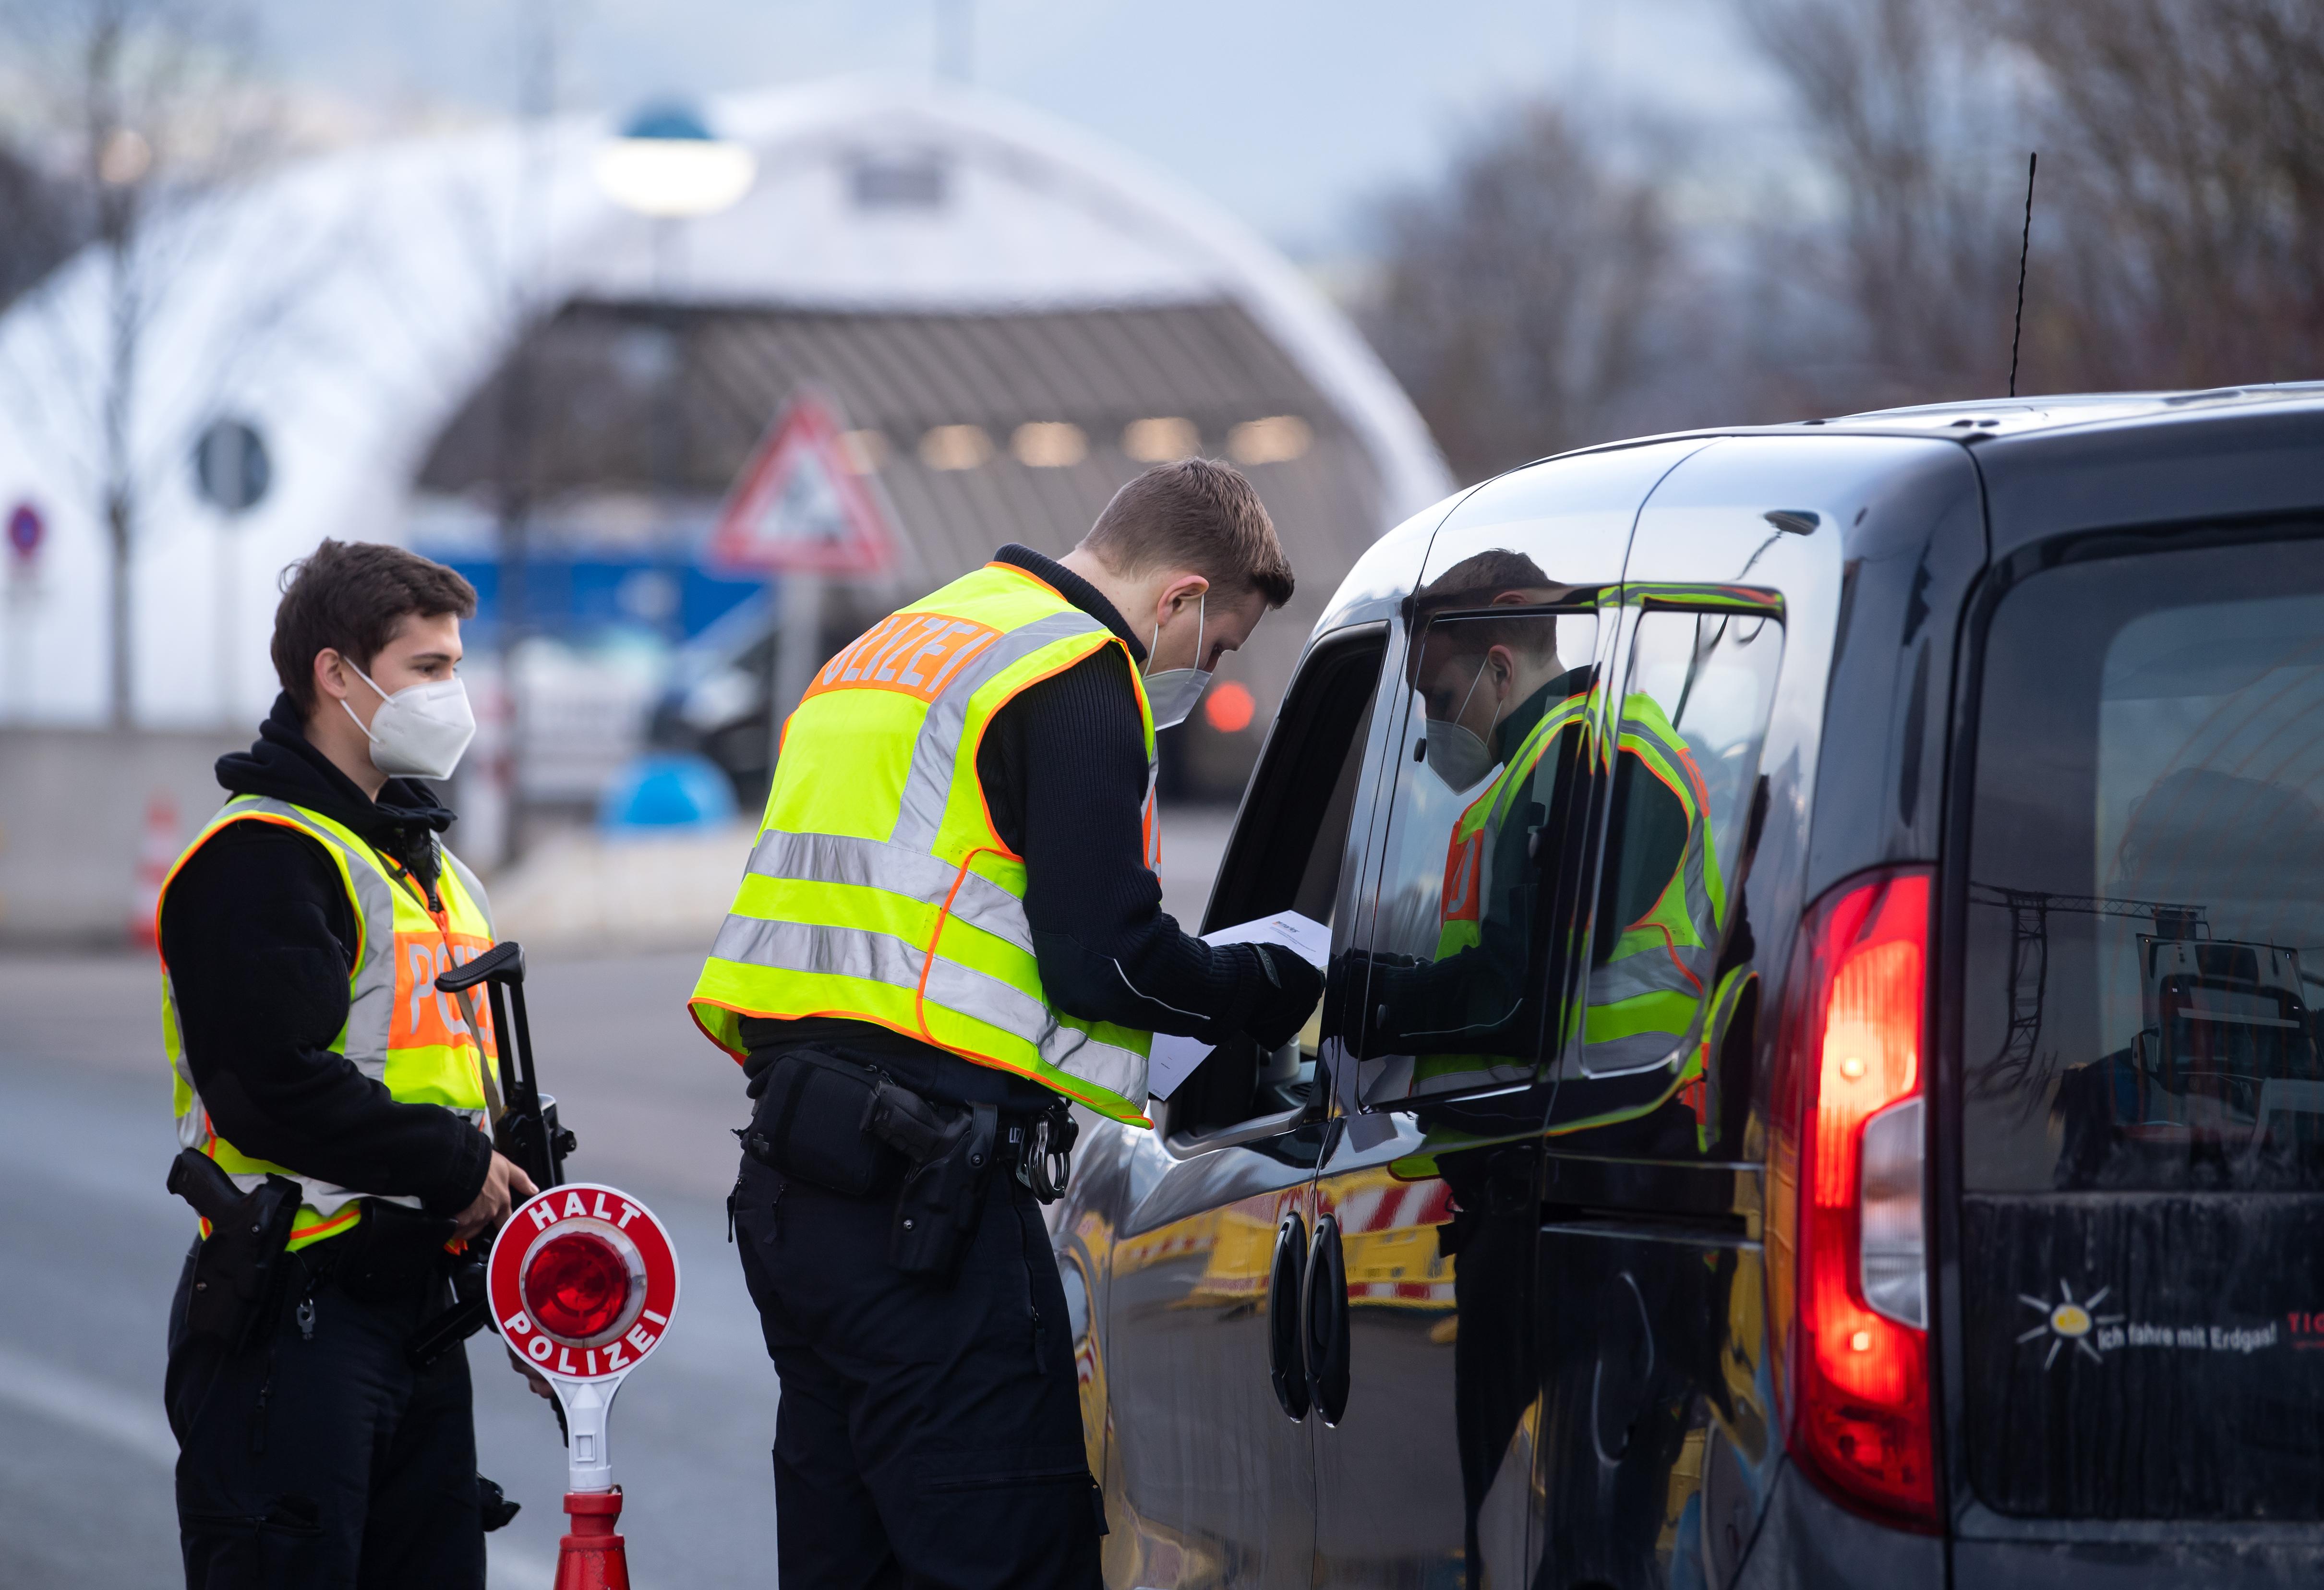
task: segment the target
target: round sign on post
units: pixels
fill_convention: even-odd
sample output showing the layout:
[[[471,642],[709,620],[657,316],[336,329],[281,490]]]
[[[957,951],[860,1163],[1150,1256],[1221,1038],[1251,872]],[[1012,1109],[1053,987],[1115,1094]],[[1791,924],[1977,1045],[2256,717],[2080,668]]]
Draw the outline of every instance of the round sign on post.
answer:
[[[222,419],[213,421],[197,439],[193,458],[196,483],[203,497],[227,515],[235,517],[255,506],[266,495],[272,484],[272,461],[260,431],[240,420]]]
[[[575,1526],[563,1541],[562,1557],[589,1562],[595,1574],[621,1560],[621,1584],[627,1584],[621,1537],[613,1531],[622,1503],[613,1482],[606,1437],[610,1404],[627,1374],[661,1343],[678,1299],[678,1267],[667,1230],[641,1202],[612,1187],[578,1181],[550,1188],[516,1206],[493,1243],[487,1268],[487,1297],[499,1329],[511,1349],[548,1380],[567,1415],[570,1482],[565,1507]],[[616,1583],[584,1573],[575,1583]]]
[[[37,553],[44,534],[44,522],[37,510],[31,503],[20,503],[12,511],[7,521],[7,539],[14,553],[21,559],[28,560]]]

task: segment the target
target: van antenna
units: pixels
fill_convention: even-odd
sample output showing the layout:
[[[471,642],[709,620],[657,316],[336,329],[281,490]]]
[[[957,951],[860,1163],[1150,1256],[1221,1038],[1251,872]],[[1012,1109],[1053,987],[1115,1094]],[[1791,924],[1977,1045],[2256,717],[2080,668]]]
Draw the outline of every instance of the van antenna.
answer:
[[[2008,393],[2011,398],[2015,397],[2019,359],[2027,263],[2030,247],[2030,230],[2038,152],[2029,152],[2028,178],[2015,312],[2013,328],[2013,340]]]

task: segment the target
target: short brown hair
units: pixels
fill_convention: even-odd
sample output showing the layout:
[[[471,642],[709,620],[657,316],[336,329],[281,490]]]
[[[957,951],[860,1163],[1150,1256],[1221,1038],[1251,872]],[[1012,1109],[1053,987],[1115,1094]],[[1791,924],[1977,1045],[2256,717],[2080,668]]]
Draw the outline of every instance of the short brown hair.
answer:
[[[1547,575],[1530,556],[1508,549],[1489,549],[1459,561],[1415,595],[1415,628],[1423,630],[1439,614],[1537,604],[1551,599],[1554,588]],[[1455,656],[1501,645],[1536,658],[1554,653],[1554,618],[1536,616],[1502,620],[1483,616],[1462,622],[1457,638],[1452,638]],[[1411,649],[1406,671],[1418,669],[1425,645]]]
[[[1248,478],[1229,464],[1205,458],[1191,458],[1151,467],[1121,486],[1080,544],[1114,569],[1129,572],[1167,567],[1190,569],[1226,593],[1259,592],[1271,608],[1281,608],[1292,596],[1296,581],[1268,512]]]
[[[477,596],[472,585],[456,570],[393,545],[326,540],[309,555],[285,569],[270,652],[281,682],[302,715],[315,710],[314,659],[320,651],[332,648],[366,671],[406,616],[433,617],[452,613],[466,620],[475,615]]]

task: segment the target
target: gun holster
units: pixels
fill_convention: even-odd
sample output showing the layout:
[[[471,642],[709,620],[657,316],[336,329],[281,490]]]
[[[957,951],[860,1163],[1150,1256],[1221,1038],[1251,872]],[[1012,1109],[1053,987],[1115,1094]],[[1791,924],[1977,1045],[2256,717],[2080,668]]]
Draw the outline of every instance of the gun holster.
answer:
[[[182,1151],[171,1166],[167,1185],[210,1222],[210,1231],[201,1243],[195,1260],[186,1317],[188,1333],[212,1340],[232,1354],[255,1343],[280,1308],[289,1267],[285,1258],[301,1197],[298,1182],[271,1173],[260,1187],[245,1195],[210,1158],[190,1147]]]
[[[875,1132],[894,1132],[887,1140],[914,1160],[898,1194],[890,1240],[890,1261],[899,1271],[951,1283],[979,1218],[999,1132],[999,1110],[994,1105],[950,1105],[928,1100],[889,1083],[875,1097],[866,1123]],[[899,1139],[925,1148],[926,1157],[912,1156]]]

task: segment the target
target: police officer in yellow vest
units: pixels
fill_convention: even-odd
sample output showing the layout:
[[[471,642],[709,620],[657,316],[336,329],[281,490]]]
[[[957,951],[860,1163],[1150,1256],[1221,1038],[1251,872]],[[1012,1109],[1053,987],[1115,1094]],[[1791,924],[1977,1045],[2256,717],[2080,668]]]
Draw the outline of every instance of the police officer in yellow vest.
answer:
[[[1121,488],[1080,545],[1060,560],[1019,547],[879,623],[823,666],[787,724],[761,830],[690,1004],[702,1030],[745,1067],[756,1103],[732,1206],[745,1273],[782,1386],[774,1450],[780,1580],[788,1590],[847,1585],[1095,1586],[1103,1510],[1085,1462],[1066,1303],[1036,1199],[1052,1197],[1072,1128],[1066,1105],[1139,1124],[1153,1031],[1280,1044],[1299,1028],[1321,993],[1322,976],[1281,946],[1205,947],[1158,909],[1155,734],[1186,716],[1219,660],[1292,594],[1292,574],[1257,494],[1231,467],[1197,458],[1149,470]]]
[[[221,1192],[281,1213],[257,1294],[237,1301],[235,1254],[249,1257],[249,1233],[204,1223],[173,1301],[165,1399],[180,1449],[176,1490],[189,1586],[484,1585],[484,1530],[511,1511],[477,1474],[466,1354],[456,1350],[423,1372],[406,1363],[406,1341],[445,1305],[447,1245],[482,1237],[531,1186],[481,1130],[496,1084],[484,1016],[435,993],[433,976],[493,942],[484,890],[438,839],[452,816],[418,780],[447,778],[475,729],[456,670],[475,594],[457,573],[394,547],[327,541],[298,568],[279,605],[272,652],[284,689],[250,752],[221,758],[217,772],[230,798],[171,870],[159,906],[163,1029],[180,1142],[232,1180]]]

